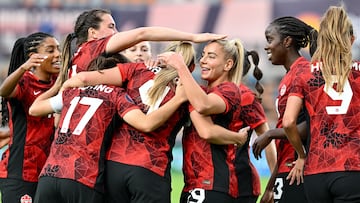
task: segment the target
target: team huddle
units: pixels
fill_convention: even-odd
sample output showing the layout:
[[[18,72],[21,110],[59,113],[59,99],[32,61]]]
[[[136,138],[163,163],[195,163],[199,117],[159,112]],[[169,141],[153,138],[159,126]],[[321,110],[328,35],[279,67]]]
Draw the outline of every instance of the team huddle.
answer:
[[[255,51],[246,49],[240,39],[227,39],[226,35],[206,33],[195,34],[162,27],[143,27],[121,32],[117,31],[114,20],[109,11],[100,9],[85,11],[78,16],[73,33],[68,34],[61,49],[55,36],[38,31],[16,41],[11,54],[8,76],[0,86],[0,94],[2,98],[2,123],[9,126],[9,146],[0,159],[0,188],[2,203],[34,202],[39,203],[122,202],[145,203],[166,203],[171,201],[171,170],[172,152],[177,136],[182,138],[184,184],[179,203],[232,203],[281,202],[360,202],[360,188],[355,186],[360,180],[360,125],[358,117],[360,106],[360,64],[352,59],[351,48],[355,38],[352,24],[343,6],[331,6],[325,13],[317,30],[295,17],[287,16],[274,19],[265,30],[266,44],[264,48],[272,64],[284,66],[286,72],[279,84],[275,102],[279,118],[275,129],[270,129],[261,100],[264,88],[260,83],[263,74],[259,67],[259,54]],[[252,152],[259,159],[264,149],[271,175],[263,195],[260,189],[260,178],[249,157]],[[167,48],[152,61],[149,41],[169,41]],[[254,65],[255,92],[245,85],[241,80]],[[199,84],[192,75],[195,68],[201,68],[201,78],[207,84]],[[197,62],[194,43],[205,43],[200,58]],[[300,49],[309,47],[311,61],[300,55]],[[251,153],[249,144],[253,130],[257,136]]]

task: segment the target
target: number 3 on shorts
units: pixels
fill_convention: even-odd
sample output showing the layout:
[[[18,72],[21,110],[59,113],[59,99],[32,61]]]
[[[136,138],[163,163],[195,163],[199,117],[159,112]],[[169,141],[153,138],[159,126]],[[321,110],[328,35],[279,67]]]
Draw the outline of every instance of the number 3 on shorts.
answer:
[[[280,200],[283,193],[283,178],[276,178],[274,186],[274,200]]]
[[[203,202],[205,199],[205,190],[200,188],[196,188],[194,189],[189,192],[190,194],[188,198],[188,203],[203,203]]]

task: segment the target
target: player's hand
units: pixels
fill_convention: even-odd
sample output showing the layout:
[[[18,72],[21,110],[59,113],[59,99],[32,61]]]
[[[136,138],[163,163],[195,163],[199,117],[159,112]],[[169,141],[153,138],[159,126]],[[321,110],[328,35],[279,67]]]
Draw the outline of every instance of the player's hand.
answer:
[[[160,64],[165,65],[168,67],[170,66],[171,67],[178,70],[179,69],[184,68],[188,69],[188,68],[185,63],[182,55],[178,53],[172,52],[164,52],[166,53],[159,54],[157,58],[158,59]]]
[[[295,181],[296,180],[297,185],[298,185],[304,182],[303,175],[303,171],[305,162],[305,158],[298,158],[295,162],[294,166],[289,173],[286,179],[289,180],[290,178],[290,183],[288,184],[292,185]]]
[[[32,54],[26,62],[20,66],[20,68],[26,71],[30,70],[33,67],[37,67],[41,66],[41,65],[48,57],[47,55],[39,54],[34,53],[36,54]]]
[[[272,140],[269,135],[268,133],[269,131],[266,132],[256,138],[252,146],[253,150],[254,157],[258,160],[260,158],[262,158],[261,155],[262,150],[269,144]]]
[[[176,88],[175,97],[183,102],[189,101],[188,100],[188,99],[185,92],[185,89],[181,82],[179,78],[178,77],[174,79],[174,83],[176,84]]]
[[[243,146],[246,142],[248,137],[248,132],[250,129],[250,127],[248,126],[246,127],[245,127],[239,130],[238,132],[239,136],[237,137],[236,146],[239,147]]]

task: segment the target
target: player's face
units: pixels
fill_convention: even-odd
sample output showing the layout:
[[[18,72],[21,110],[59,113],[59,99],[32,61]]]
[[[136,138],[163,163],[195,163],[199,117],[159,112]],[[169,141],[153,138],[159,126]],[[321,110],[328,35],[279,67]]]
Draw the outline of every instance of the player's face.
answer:
[[[44,61],[39,68],[39,69],[48,74],[52,74],[59,73],[60,69],[61,55],[59,44],[59,43],[55,38],[51,37],[48,37],[44,39],[44,41],[38,46],[37,51],[37,53],[44,55],[48,56],[47,57]]]
[[[99,39],[115,34],[117,31],[115,24],[115,22],[113,18],[110,14],[103,14],[101,17],[102,21],[100,23],[99,28],[95,31],[96,33],[95,35],[97,39]]]
[[[265,52],[266,50],[268,56],[268,60],[270,60],[272,64],[277,65],[283,65],[285,64],[286,54],[286,48],[284,45],[280,35],[275,26],[270,25],[266,30],[265,32],[265,36],[267,41],[267,45],[265,47]]]
[[[225,71],[226,63],[225,54],[220,44],[216,43],[217,42],[213,42],[204,47],[204,48],[201,59],[200,60],[201,74],[201,78],[208,81],[210,83],[208,84],[213,83],[217,81],[221,82],[223,82],[218,79],[223,78],[224,78],[224,75],[228,73]]]
[[[123,53],[130,61],[138,63],[144,62],[150,59],[151,59],[151,52],[150,43],[147,41],[143,41],[131,47],[124,51],[124,53]]]

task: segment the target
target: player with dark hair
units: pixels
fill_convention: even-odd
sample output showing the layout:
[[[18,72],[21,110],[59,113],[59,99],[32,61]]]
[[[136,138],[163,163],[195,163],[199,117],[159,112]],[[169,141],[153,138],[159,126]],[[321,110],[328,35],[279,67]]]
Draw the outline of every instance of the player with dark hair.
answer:
[[[277,154],[277,162],[276,167],[269,180],[264,194],[261,201],[264,202],[271,202],[273,198],[277,202],[307,202],[303,189],[303,185],[289,185],[289,181],[286,178],[292,167],[293,163],[296,159],[294,150],[291,146],[282,127],[282,121],[289,93],[289,88],[294,79],[296,71],[300,68],[309,66],[309,61],[304,58],[300,53],[300,49],[310,45],[310,54],[312,55],[316,47],[316,41],[317,31],[299,19],[292,17],[281,17],[274,20],[266,29],[265,36],[268,44],[264,47],[272,64],[277,65],[283,65],[287,73],[282,79],[278,88],[278,96],[276,100],[276,104],[278,115],[278,122],[275,129],[268,131],[257,139],[254,144],[254,151],[260,153],[261,150],[257,150],[258,145],[265,146],[267,145],[259,142],[267,143],[276,138]],[[306,122],[307,118],[307,114],[304,110],[298,118],[298,124]],[[303,130],[306,132],[306,126]]]
[[[250,138],[254,129],[258,136],[266,132],[269,128],[264,110],[261,104],[261,95],[264,90],[259,81],[260,81],[263,75],[261,70],[258,66],[259,62],[259,54],[255,51],[249,51],[245,50],[245,56],[243,74],[244,77],[249,71],[251,67],[251,63],[248,57],[251,57],[254,65],[253,75],[257,81],[254,88],[257,90],[257,95],[243,83],[240,84],[241,102],[240,125],[243,127],[250,126],[250,130],[248,133],[248,138],[244,145],[238,148],[236,154],[235,164],[239,188],[239,196],[236,201],[240,203],[255,203],[260,195],[260,178],[256,169],[250,161],[249,152],[249,148]],[[275,142],[271,142],[266,148],[266,157],[270,171],[273,172],[276,162],[276,149]]]
[[[2,202],[12,203],[19,202],[21,198],[29,199],[33,200],[38,180],[38,176],[48,155],[50,146],[54,132],[54,119],[51,114],[41,117],[33,117],[28,114],[28,109],[33,102],[41,93],[46,91],[54,84],[56,77],[60,70],[60,57],[61,55],[58,41],[51,35],[39,32],[17,40],[14,45],[11,56],[8,76],[2,84],[0,88],[0,95],[6,99],[9,109],[9,117],[10,139],[9,147],[3,155],[0,164],[0,185]],[[2,109],[4,114],[7,109]]]

